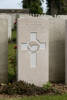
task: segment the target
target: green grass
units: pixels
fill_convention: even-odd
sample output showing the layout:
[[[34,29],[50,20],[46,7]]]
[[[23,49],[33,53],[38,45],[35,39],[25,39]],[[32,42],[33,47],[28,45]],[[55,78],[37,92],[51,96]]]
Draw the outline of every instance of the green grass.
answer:
[[[17,34],[16,30],[13,30],[12,33],[12,39],[16,39],[16,34]]]
[[[14,46],[17,44],[13,43],[9,43],[8,46],[8,80],[10,81],[14,79],[15,75],[16,74],[14,70],[16,66],[14,66],[14,63],[13,60],[11,64],[11,59],[14,59],[16,55],[16,50],[15,52]]]
[[[19,100],[67,100],[67,95],[62,95],[64,96],[38,96],[34,97],[36,96],[32,97],[26,97],[18,99]]]
[[[9,82],[13,81],[16,77],[16,71],[15,73],[16,65],[16,58],[15,60],[16,54],[16,50],[14,48],[16,45],[16,30],[13,30],[12,33],[12,38],[8,44],[8,78]]]
[[[8,99],[10,98],[0,99],[1,100],[67,100],[67,94],[63,95],[59,95],[55,96],[38,96],[26,97],[20,97],[12,98]]]

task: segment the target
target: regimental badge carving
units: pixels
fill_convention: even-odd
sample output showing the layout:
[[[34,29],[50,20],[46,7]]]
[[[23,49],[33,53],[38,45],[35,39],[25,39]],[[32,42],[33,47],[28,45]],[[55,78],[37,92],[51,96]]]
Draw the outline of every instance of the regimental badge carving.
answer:
[[[39,41],[31,41],[33,42],[29,42],[29,44],[27,48],[28,48],[28,49],[31,53],[35,53],[39,50],[40,46],[38,42]]]

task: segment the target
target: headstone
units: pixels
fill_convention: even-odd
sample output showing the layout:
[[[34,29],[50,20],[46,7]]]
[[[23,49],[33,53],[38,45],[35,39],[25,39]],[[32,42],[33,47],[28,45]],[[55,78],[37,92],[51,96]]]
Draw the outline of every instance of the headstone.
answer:
[[[6,82],[8,79],[8,20],[5,18],[0,18],[0,82]]]
[[[41,86],[49,81],[49,41],[48,36],[49,32],[48,27],[48,20],[43,20],[43,18],[31,17],[22,17],[24,18],[19,18],[18,21],[18,37],[17,35],[18,39],[18,80],[26,81],[26,82],[37,85],[37,86]]]
[[[49,77],[50,81],[56,82],[60,82],[65,80],[65,20],[64,20],[60,18],[52,18],[54,19],[50,20],[50,27],[49,42]]]
[[[11,25],[12,29],[14,29],[14,25],[16,21],[17,17],[17,14],[10,14],[11,16]]]
[[[64,19],[66,20],[67,19],[67,15],[58,15],[57,18]]]
[[[32,18],[32,16],[37,16],[38,18],[47,19],[52,19],[53,17],[49,15],[42,15],[36,14],[38,15],[31,14],[33,15],[25,14],[19,14],[19,18],[21,18],[25,17],[23,18],[27,17]]]
[[[65,41],[65,83],[67,86],[67,19],[66,21],[66,28]]]
[[[8,39],[11,39],[12,35],[12,31],[10,30],[12,30],[11,26],[12,24],[12,20],[11,15],[2,13],[1,15],[0,13],[0,18],[6,18],[8,21]]]

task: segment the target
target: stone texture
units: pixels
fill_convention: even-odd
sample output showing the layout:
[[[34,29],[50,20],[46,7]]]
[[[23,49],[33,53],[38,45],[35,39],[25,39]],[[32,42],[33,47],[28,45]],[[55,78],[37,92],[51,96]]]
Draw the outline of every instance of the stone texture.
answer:
[[[65,37],[66,35],[65,40],[65,82],[67,86],[67,19],[66,21],[66,33]]]
[[[8,79],[8,20],[5,18],[0,18],[0,82],[6,82]]]
[[[50,20],[50,27],[49,42],[49,77],[50,81],[52,81],[57,82],[55,81],[60,82],[65,80],[65,20],[64,20],[60,18],[52,18],[54,19]]]
[[[12,29],[11,25],[13,24],[11,23],[12,21],[11,15],[3,13],[1,15],[0,13],[0,18],[6,18],[8,21],[8,39],[11,39],[12,33],[11,29]]]
[[[11,18],[11,26],[13,30],[14,28],[14,24],[16,21],[18,14],[10,14]]]
[[[55,17],[62,19],[67,20],[67,15],[59,15]]]
[[[22,17],[24,18],[19,18],[18,21],[18,37],[17,35],[18,39],[18,70],[17,68],[18,74],[18,80],[23,80],[30,83],[34,83],[36,85],[41,86],[49,81],[49,41],[48,36],[49,32],[48,27],[48,21],[42,18],[32,17]],[[39,43],[45,43],[45,49],[40,50],[40,48],[37,52],[37,62],[35,67],[33,68],[31,67],[30,54],[28,51],[29,50],[21,50],[21,44],[24,43],[28,43],[26,42],[30,41],[30,33],[32,32],[36,32],[37,34],[37,40],[41,42]]]

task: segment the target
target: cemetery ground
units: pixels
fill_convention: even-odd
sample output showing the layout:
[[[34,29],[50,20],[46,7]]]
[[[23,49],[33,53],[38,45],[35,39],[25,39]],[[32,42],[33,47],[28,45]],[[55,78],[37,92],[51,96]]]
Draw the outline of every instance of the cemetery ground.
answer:
[[[8,80],[10,83],[13,79],[14,81],[16,77],[16,47],[15,49],[16,45],[16,32],[15,29],[12,33],[12,38],[13,39],[9,40],[8,45]]]
[[[17,50],[16,41],[16,32],[17,31],[13,30],[12,38],[10,42],[9,40],[8,47],[8,80],[9,80],[7,84],[0,84],[0,95],[1,93],[0,98],[0,100],[4,100],[4,98],[5,96],[5,100],[10,100],[8,99],[13,100],[44,100],[42,99],[49,100],[66,100],[67,96],[67,86],[63,84],[59,84],[53,83],[48,82],[47,84],[42,87],[38,87],[34,85],[29,84],[21,81],[20,82],[16,82],[16,48]]]
[[[65,95],[60,96],[62,95],[52,96],[48,96],[50,95],[44,96],[37,96],[25,97],[17,97],[19,96],[15,97],[5,97],[5,99],[4,98],[2,95],[0,100],[63,100],[67,100],[67,94],[63,94]]]

